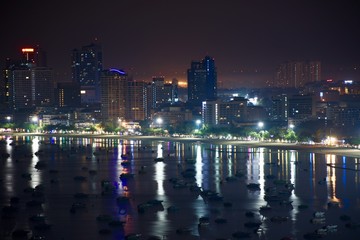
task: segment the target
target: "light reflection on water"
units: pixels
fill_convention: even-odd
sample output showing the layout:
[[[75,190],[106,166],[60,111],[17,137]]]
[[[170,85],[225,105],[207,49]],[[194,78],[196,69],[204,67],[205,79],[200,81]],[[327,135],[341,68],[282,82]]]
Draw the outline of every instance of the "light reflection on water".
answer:
[[[327,211],[327,214],[337,217],[326,222],[333,224],[342,224],[339,232],[345,236],[350,236],[343,224],[337,219],[342,214],[352,214],[353,219],[360,221],[358,212],[360,208],[358,158],[342,157],[328,154],[324,155],[300,151],[262,148],[250,148],[233,145],[221,145],[196,142],[169,142],[91,138],[41,137],[27,137],[14,137],[14,144],[8,138],[1,143],[1,153],[7,153],[11,156],[1,160],[0,174],[1,172],[0,191],[4,197],[0,200],[3,206],[9,204],[10,197],[18,196],[24,199],[20,205],[32,198],[22,191],[28,183],[33,188],[41,184],[45,186],[45,192],[48,196],[42,211],[49,216],[49,220],[53,225],[66,226],[71,223],[88,226],[83,232],[81,227],[64,234],[65,239],[80,235],[88,239],[97,239],[98,231],[109,226],[95,220],[97,215],[106,213],[118,219],[127,219],[123,229],[112,229],[111,239],[135,232],[141,233],[145,236],[153,235],[166,236],[170,239],[186,239],[176,233],[175,229],[185,226],[191,227],[191,234],[201,239],[230,237],[231,233],[239,230],[248,231],[240,224],[250,220],[244,216],[245,211],[252,211],[256,213],[256,219],[262,221],[262,235],[269,239],[279,239],[287,234],[298,238],[307,232],[313,231],[318,227],[308,223],[314,211]],[[224,197],[224,201],[233,203],[229,210],[223,206],[223,202],[205,202],[202,197],[186,188],[176,190],[168,180],[173,177],[181,178],[180,170],[195,169],[195,178],[183,179],[188,182],[192,181],[205,190],[212,190]],[[258,209],[268,203],[264,199],[267,188],[275,186],[271,177],[293,184],[295,188],[290,195],[291,207],[270,203],[273,208],[269,213],[261,213]],[[77,190],[90,195],[89,199],[78,200],[87,203],[87,210],[71,215],[68,210],[75,200],[71,197]],[[137,212],[137,205],[152,199],[162,200],[163,208],[155,210],[151,208],[142,213]],[[121,212],[114,199],[119,196],[129,196],[130,206],[126,213]],[[116,187],[114,193],[102,196],[101,180],[110,180]],[[208,216],[212,219],[210,230],[197,230],[198,217]],[[286,227],[270,221],[271,216],[287,216],[291,220],[286,223]],[[50,185],[50,169],[60,170],[56,176],[60,183]],[[217,217],[227,218],[228,225],[221,227],[213,223]],[[40,161],[46,161],[52,168],[36,170],[35,165]],[[249,191],[245,185],[250,183],[257,183],[260,187],[260,191]],[[119,176],[123,173],[133,173],[135,178],[120,181]],[[227,177],[234,177],[238,172],[246,174],[233,182],[226,182]],[[17,218],[21,218],[21,214],[27,218],[32,212],[22,205],[22,211]],[[60,227],[55,228],[46,234],[51,239],[58,234]],[[88,179],[83,182],[72,181],[75,175],[84,175]],[[32,225],[23,220],[18,223],[17,227],[32,228]],[[339,203],[339,209],[329,209],[328,202]],[[26,172],[31,173],[31,180],[25,180],[20,175]],[[166,211],[169,206],[179,206],[179,212]],[[146,166],[146,173],[141,175],[137,173],[142,166]],[[298,205],[308,205],[309,210],[299,210]],[[130,164],[126,166],[121,164],[125,155]],[[163,158],[164,162],[153,162],[154,158]],[[96,170],[96,175],[90,176],[88,170]],[[325,164],[334,165],[352,170],[331,167]],[[194,159],[193,165],[186,162],[187,159]],[[335,239],[340,235],[333,234],[328,237]],[[32,158],[23,158],[27,154],[32,154]],[[261,235],[252,235],[256,238]]]

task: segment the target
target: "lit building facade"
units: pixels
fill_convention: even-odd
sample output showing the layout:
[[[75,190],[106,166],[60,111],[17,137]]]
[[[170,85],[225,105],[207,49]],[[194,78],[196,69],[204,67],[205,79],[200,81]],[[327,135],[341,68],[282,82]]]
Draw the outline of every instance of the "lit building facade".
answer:
[[[314,118],[316,114],[315,105],[314,99],[312,95],[294,95],[288,98],[289,105],[288,114],[289,122],[291,119],[291,122],[297,125],[299,123],[310,120]]]
[[[277,69],[274,80],[274,87],[289,88],[299,88],[310,82],[316,82],[321,80],[321,61],[290,61],[280,64]]]
[[[127,93],[126,100],[126,119],[130,121],[140,121],[145,120],[146,116],[145,114],[146,112],[146,100],[147,96],[146,89],[146,83],[142,81],[128,81]]]
[[[241,97],[237,97],[233,100],[228,102],[220,101],[222,100],[204,101],[202,104],[202,120],[203,124],[210,126],[225,126],[236,125],[242,122],[246,122],[248,118],[247,114],[247,99]]]
[[[127,82],[127,74],[121,70],[115,69],[106,70],[102,71],[101,76],[101,112],[103,121],[110,121],[114,122],[126,118],[126,99],[128,83]]]
[[[86,97],[87,91],[90,93],[93,91],[95,92],[95,102],[100,102],[100,76],[102,69],[102,50],[100,45],[94,44],[93,43],[87,46],[84,46],[80,49],[74,49],[72,52],[72,61],[71,65],[72,73],[72,80],[80,84],[82,92],[83,97],[82,98],[82,103],[89,103],[88,100],[93,98]]]
[[[199,61],[192,61],[190,69],[189,68],[187,72],[188,88],[188,102],[192,105],[201,107],[203,101],[211,100],[215,100],[217,97],[217,73],[214,59],[208,56],[206,56],[203,60]]]
[[[21,65],[15,65],[7,69],[7,73],[9,86],[9,103],[11,108],[16,111],[22,109],[45,106],[49,106],[53,105],[54,101],[54,91],[53,74],[52,69],[44,67],[37,67],[31,64],[23,64]]]
[[[62,107],[67,107],[76,108],[81,106],[80,86],[78,83],[70,82],[62,82],[64,83],[59,83],[57,84],[57,88],[55,90],[55,104],[59,107],[64,108]]]

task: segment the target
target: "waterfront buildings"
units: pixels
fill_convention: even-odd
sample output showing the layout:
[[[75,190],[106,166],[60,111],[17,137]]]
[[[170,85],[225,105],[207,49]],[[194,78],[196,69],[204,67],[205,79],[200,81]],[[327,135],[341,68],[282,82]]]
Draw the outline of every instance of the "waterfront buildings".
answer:
[[[306,83],[320,81],[321,79],[321,61],[289,61],[280,64],[276,70],[273,87],[288,88],[299,88],[303,87]]]
[[[188,103],[193,106],[201,108],[202,102],[209,100],[215,100],[217,97],[217,71],[215,65],[215,60],[207,55],[205,58],[200,61],[191,61],[191,67],[187,70],[188,90]]]
[[[92,43],[91,45],[84,46],[80,49],[74,49],[72,52],[71,62],[72,80],[81,85],[81,89],[82,99],[82,103],[96,103],[100,102],[100,75],[103,67],[102,64],[102,49],[100,45]]]
[[[126,115],[126,98],[128,83],[128,76],[124,71],[116,69],[108,69],[110,70],[105,70],[101,72],[101,107],[101,113],[103,121],[116,122],[120,120],[125,119]]]

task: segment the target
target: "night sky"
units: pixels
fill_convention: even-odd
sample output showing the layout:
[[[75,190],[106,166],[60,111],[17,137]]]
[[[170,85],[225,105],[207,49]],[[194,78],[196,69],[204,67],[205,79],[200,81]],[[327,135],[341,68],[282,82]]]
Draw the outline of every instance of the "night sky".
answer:
[[[68,81],[70,77],[70,62],[71,50],[95,42],[102,44],[104,68],[115,67],[123,69],[139,80],[150,80],[151,76],[163,75],[169,80],[175,77],[181,80],[186,80],[186,72],[192,60],[200,60],[206,55],[214,57],[218,71],[218,80],[226,87],[253,86],[261,86],[261,83],[271,79],[276,66],[280,63],[289,60],[322,60],[324,73],[322,78],[355,78],[359,75],[360,51],[360,5],[357,1],[307,0],[266,0],[260,1],[226,0],[222,1],[186,0],[177,1],[165,0],[107,0],[97,1],[93,0],[53,1],[36,0],[22,1],[8,1],[2,3],[0,19],[1,31],[1,58],[18,58],[21,47],[38,44],[48,53],[48,65],[55,70],[57,81]]]

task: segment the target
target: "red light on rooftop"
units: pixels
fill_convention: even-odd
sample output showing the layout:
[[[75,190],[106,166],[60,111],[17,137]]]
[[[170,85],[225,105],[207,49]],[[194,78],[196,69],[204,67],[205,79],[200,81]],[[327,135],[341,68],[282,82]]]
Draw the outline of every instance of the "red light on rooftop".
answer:
[[[34,52],[34,48],[22,48],[22,52],[25,53]]]

